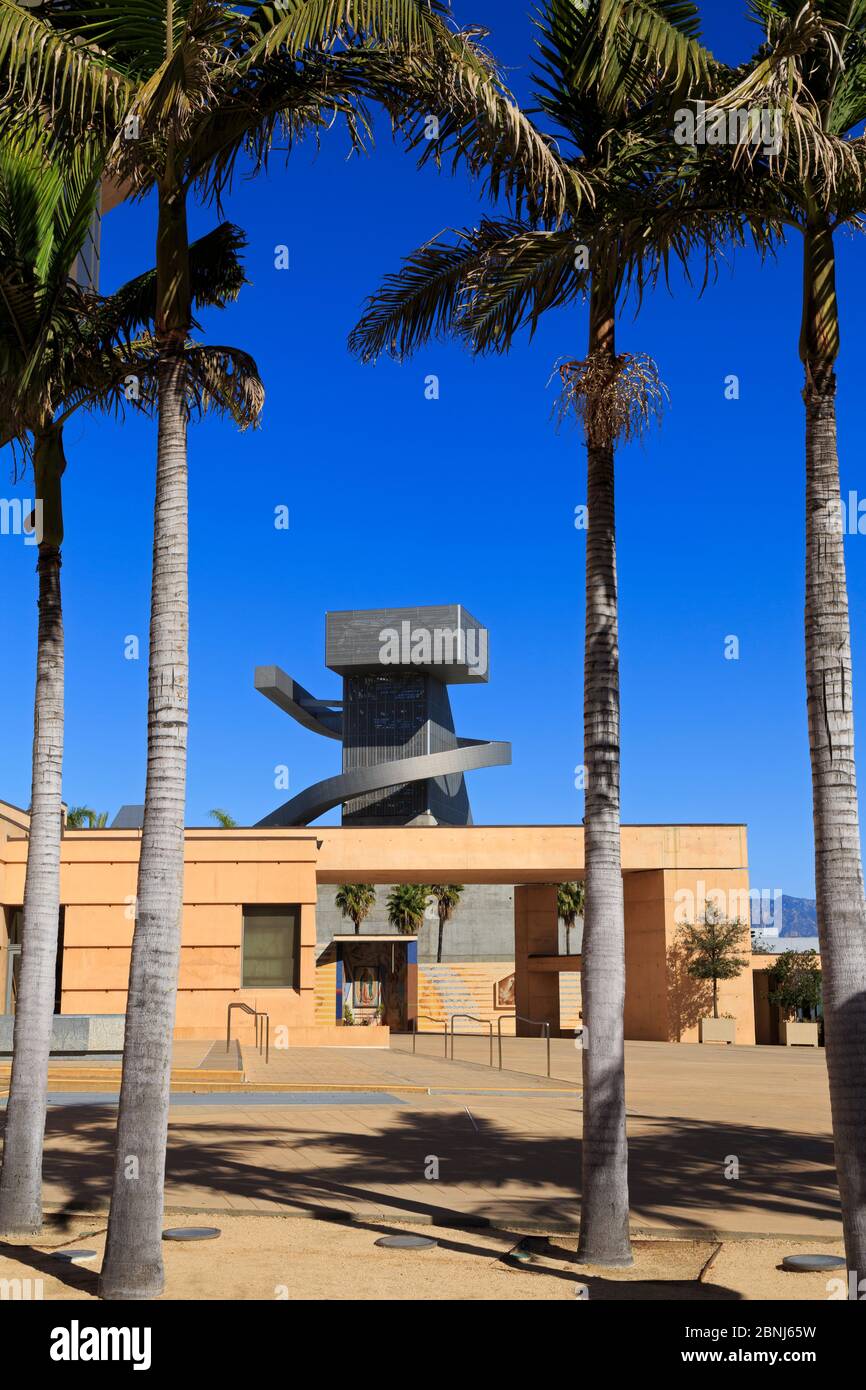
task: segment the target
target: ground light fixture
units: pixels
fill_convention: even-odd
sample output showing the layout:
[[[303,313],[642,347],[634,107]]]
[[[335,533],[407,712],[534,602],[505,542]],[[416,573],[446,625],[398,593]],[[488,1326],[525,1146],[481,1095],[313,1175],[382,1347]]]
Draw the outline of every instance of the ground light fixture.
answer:
[[[832,1255],[807,1253],[785,1256],[782,1261],[782,1268],[790,1272],[825,1272],[846,1268],[846,1262],[844,1258]]]
[[[438,1246],[438,1241],[430,1237],[407,1234],[401,1234],[381,1237],[375,1241],[375,1246],[391,1249],[418,1250],[432,1248]]]
[[[184,1228],[168,1228],[163,1231],[162,1236],[163,1240],[180,1241],[198,1241],[218,1238],[222,1233],[219,1228],[211,1227],[192,1227]]]
[[[77,1264],[83,1264],[91,1261],[97,1259],[97,1251],[88,1249],[64,1249],[62,1250],[56,1250],[51,1252],[52,1257],[64,1263]]]

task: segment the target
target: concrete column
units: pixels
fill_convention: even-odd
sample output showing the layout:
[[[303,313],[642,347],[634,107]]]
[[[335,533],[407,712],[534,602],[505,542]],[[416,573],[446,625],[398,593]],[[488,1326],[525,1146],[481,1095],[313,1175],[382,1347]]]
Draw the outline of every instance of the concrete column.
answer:
[[[417,1028],[418,1002],[418,944],[416,940],[406,942],[406,1017],[405,1024],[407,1031],[412,1032]]]
[[[555,885],[518,885],[515,889],[515,1001],[517,1014],[537,1021],[550,1023],[551,1036],[558,1036],[560,1029],[559,973],[548,971],[533,971],[532,957],[558,956],[557,890]],[[517,1036],[538,1036],[538,1028],[521,1022],[518,1017],[516,1028]]]
[[[623,876],[625,932],[626,987],[624,1017],[624,1035],[627,1040],[648,1040],[659,1041],[678,1040],[670,1028],[669,1015],[667,947],[667,925],[664,870],[626,872]]]

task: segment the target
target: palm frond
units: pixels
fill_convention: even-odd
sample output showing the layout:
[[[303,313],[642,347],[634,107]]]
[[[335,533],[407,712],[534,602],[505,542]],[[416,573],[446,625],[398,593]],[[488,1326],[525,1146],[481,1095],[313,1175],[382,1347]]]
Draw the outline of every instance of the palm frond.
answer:
[[[225,86],[220,89],[212,110],[203,113],[185,151],[185,164],[188,180],[197,182],[204,197],[218,201],[232,181],[238,158],[248,156],[254,171],[267,168],[272,147],[277,144],[288,157],[300,140],[310,136],[315,140],[339,118],[344,122],[352,150],[363,151],[372,140],[372,118],[359,90],[353,55],[341,53],[332,55],[310,54],[301,64],[279,54],[239,80],[235,71],[226,67],[221,76]]]
[[[537,18],[536,88],[541,108],[569,133],[586,156],[594,155],[609,124],[621,122],[647,106],[669,105],[692,89],[707,90],[715,62],[699,40],[699,13],[690,0],[589,0],[579,5],[572,0],[544,0]]]
[[[519,329],[527,328],[531,340],[544,313],[568,303],[583,295],[588,288],[598,252],[596,243],[583,241],[580,227],[573,223],[567,228],[544,230],[516,226],[506,239],[498,238],[487,246],[485,253],[467,277],[465,300],[461,321],[461,333],[473,351],[479,353],[508,351]]]
[[[519,224],[486,222],[481,229],[467,229],[455,232],[455,242],[441,237],[431,240],[407,258],[400,270],[386,276],[379,291],[369,297],[362,317],[349,335],[349,349],[366,362],[374,361],[385,352],[401,362],[429,339],[460,330],[469,274],[483,259],[491,240],[506,240]]]
[[[858,155],[846,139],[838,117],[844,107],[844,89],[836,84],[844,81],[845,67],[838,26],[831,22],[809,1],[787,11],[775,0],[754,0],[755,14],[767,21],[767,43],[732,88],[716,98],[706,113],[708,123],[733,111],[764,110],[773,114],[778,137],[769,153],[759,141],[745,139],[736,143],[733,160],[751,164],[765,160],[773,176],[784,180],[792,170],[799,179],[809,181],[812,198],[825,207],[831,206],[841,185],[859,185],[862,173]],[[835,118],[827,99],[832,90],[843,93],[843,105]],[[855,88],[848,88],[848,97],[856,97]]]
[[[245,55],[246,62],[250,65],[263,61],[282,49],[293,55],[302,56],[305,52],[360,40],[395,43],[432,54],[441,40],[444,26],[440,20],[445,8],[436,0],[429,4],[426,0],[279,0],[278,4],[261,6],[250,19],[249,28],[253,38]]]
[[[554,220],[561,217],[568,203],[592,196],[580,169],[564,164],[550,138],[537,129],[506,89],[493,61],[473,33],[461,31],[448,37],[432,57],[388,45],[346,54],[345,62],[354,68],[356,88],[366,100],[383,105],[409,150],[419,154],[419,163],[449,164],[453,171],[463,164],[484,181],[485,193],[492,198],[508,197],[518,212],[525,205],[532,214]]]
[[[96,131],[112,140],[120,127],[135,90],[134,85],[100,50],[77,41],[74,33],[63,33],[31,10],[22,8],[13,0],[0,0],[0,85],[6,87],[6,99],[1,108],[4,123],[16,120],[22,110],[40,109],[48,116],[61,116],[71,131],[81,135]]]
[[[211,307],[222,308],[237,298],[247,281],[240,255],[247,243],[244,231],[226,221],[189,245],[190,279],[193,303],[199,309]],[[90,333],[94,339],[126,341],[155,318],[157,299],[156,270],[153,268],[127,283],[113,294],[103,298],[95,297],[89,317]]]
[[[188,384],[190,407],[203,413],[212,411],[221,416],[230,418],[242,430],[259,425],[264,404],[265,392],[255,361],[250,354],[233,347],[221,345],[193,345],[187,347],[185,356],[188,367]]]

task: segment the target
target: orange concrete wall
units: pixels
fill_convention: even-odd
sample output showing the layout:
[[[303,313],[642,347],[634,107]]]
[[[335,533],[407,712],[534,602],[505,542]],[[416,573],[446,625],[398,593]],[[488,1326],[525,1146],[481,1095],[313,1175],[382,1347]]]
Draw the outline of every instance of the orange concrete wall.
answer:
[[[626,992],[624,1018],[625,1037],[630,1040],[699,1042],[699,1020],[711,1012],[711,989],[703,982],[694,981],[687,974],[678,935],[679,922],[703,912],[705,895],[724,894],[734,917],[747,908],[748,883],[747,869],[724,867],[709,869],[702,865],[696,868],[643,870],[624,873]],[[565,1017],[557,977],[570,966],[569,959],[558,955],[555,888],[527,884],[515,890],[516,995],[518,1013],[549,1021],[553,1033],[569,1031],[575,1024]],[[750,933],[747,916],[744,922],[742,954],[748,962],[740,977],[719,983],[719,1010],[736,1018],[736,1042],[754,1045],[755,1030]]]
[[[515,891],[515,922],[516,1012],[524,1019],[549,1023],[552,1037],[559,1036],[561,1026],[559,987],[556,972],[535,968],[532,956],[555,956],[558,950],[557,890],[552,884],[519,885]],[[522,1036],[537,1036],[537,1026],[518,1020],[517,1033]]]
[[[308,832],[208,831],[187,831],[181,956],[175,1032],[178,1038],[218,1038],[225,1031],[227,1006],[232,1001],[245,1002],[270,1013],[271,1027],[308,1027],[315,1023],[315,836]],[[61,901],[66,905],[62,986],[62,1013],[121,1013],[125,1010],[140,837],[138,832],[67,831],[62,844]],[[301,910],[299,989],[241,989],[242,907],[252,904],[300,904]],[[6,860],[5,903],[21,904],[27,842],[6,842],[3,856]],[[253,1019],[233,1015],[233,1031],[243,1040],[253,1041]]]
[[[433,828],[411,827],[373,828],[323,827],[318,830],[321,843],[317,873],[320,884],[352,881],[385,882],[500,882],[520,884],[546,884],[580,878],[584,871],[583,826],[441,826]],[[697,826],[652,826],[623,826],[621,837],[623,871],[685,868],[689,870],[747,869],[746,829],[741,825]]]
[[[744,923],[741,954],[748,962],[740,977],[719,983],[719,1013],[736,1018],[736,1043],[755,1044],[755,1033],[751,946],[748,911],[748,871],[744,868],[718,866],[710,870],[697,866],[624,875],[624,895],[626,922],[626,987],[625,1027],[627,1039],[699,1042],[699,1020],[712,1012],[711,985],[689,977],[680,941],[679,925],[704,912],[705,895],[722,895],[718,903],[732,920],[740,916]]]
[[[5,818],[6,803],[0,802],[0,1009],[4,1008],[8,965],[8,936],[6,914],[3,909],[6,904],[14,905],[10,893],[7,869],[8,843],[7,836],[12,833],[17,834],[9,819]]]
[[[669,1039],[666,913],[664,897],[664,872],[645,870],[624,876],[626,992],[624,1018],[625,1037],[631,1040],[665,1040]]]
[[[287,830],[188,830],[177,1027],[179,1037],[215,1037],[224,1030],[227,1003],[235,999],[269,1009],[272,1026],[303,1028],[330,1021],[326,1007],[327,979],[316,980],[315,916],[317,883],[419,881],[506,882],[519,884],[515,896],[516,1008],[528,1017],[549,1019],[554,1030],[574,1028],[577,996],[574,978],[566,988],[558,976],[575,968],[565,957],[529,967],[531,956],[555,957],[558,947],[553,883],[583,875],[583,827],[567,826],[492,827]],[[677,892],[686,889],[697,899],[702,890],[748,891],[746,834],[743,826],[626,826],[621,833],[626,912],[626,1035],[635,1038],[696,1040],[698,1000],[682,997],[687,985],[675,970]],[[123,1012],[128,973],[140,832],[66,831],[62,847],[61,900],[66,907],[63,1012]],[[300,989],[244,992],[240,987],[242,907],[246,904],[301,904]],[[0,823],[0,906],[21,904],[27,843],[8,818]],[[721,985],[721,1010],[737,1016],[737,1042],[754,1042],[751,967],[738,979]]]
[[[664,878],[665,934],[668,965],[668,997],[669,1039],[687,1042],[698,1042],[698,1019],[712,1012],[711,985],[691,980],[683,971],[677,928],[685,913],[683,902],[686,893],[696,901],[698,913],[703,911],[704,903],[697,900],[704,894],[720,894],[719,904],[732,921],[738,917],[743,921],[741,955],[746,959],[746,967],[737,978],[719,982],[719,1013],[736,1018],[736,1043],[755,1045],[753,966],[748,908],[748,869],[718,867],[710,872],[682,869],[665,871]]]

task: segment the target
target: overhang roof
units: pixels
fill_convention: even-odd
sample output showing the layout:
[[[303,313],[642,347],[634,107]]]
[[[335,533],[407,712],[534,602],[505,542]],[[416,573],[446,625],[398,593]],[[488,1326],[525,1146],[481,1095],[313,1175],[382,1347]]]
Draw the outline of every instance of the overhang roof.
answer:
[[[332,937],[332,941],[341,943],[365,941],[388,942],[418,941],[417,935],[400,933],[353,933],[349,934],[336,934]]]

